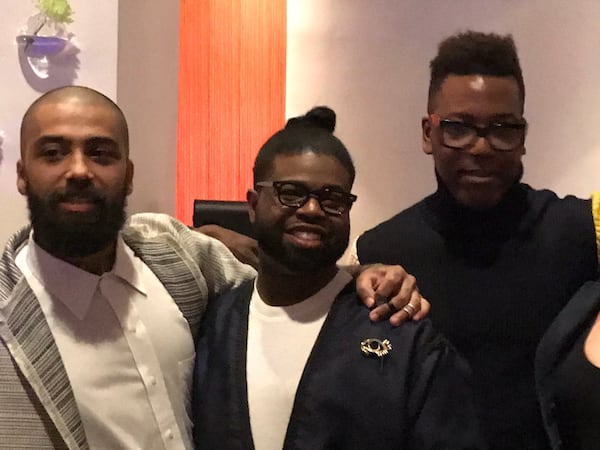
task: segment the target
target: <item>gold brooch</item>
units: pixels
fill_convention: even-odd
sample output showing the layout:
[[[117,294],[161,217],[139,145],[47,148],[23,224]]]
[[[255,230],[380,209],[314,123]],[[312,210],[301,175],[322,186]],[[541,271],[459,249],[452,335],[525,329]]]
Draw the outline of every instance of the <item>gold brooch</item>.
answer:
[[[391,342],[387,339],[382,340],[374,338],[369,338],[362,341],[360,345],[361,351],[365,356],[376,356],[381,358],[385,356],[389,353],[392,348]]]

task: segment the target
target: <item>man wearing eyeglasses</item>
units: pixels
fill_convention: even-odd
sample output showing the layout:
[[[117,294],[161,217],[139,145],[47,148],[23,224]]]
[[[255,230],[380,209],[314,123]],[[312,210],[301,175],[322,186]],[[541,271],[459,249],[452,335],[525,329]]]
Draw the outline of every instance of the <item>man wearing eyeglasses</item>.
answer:
[[[335,265],[347,246],[349,234],[349,211],[356,197],[350,192],[356,171],[344,145],[332,133],[336,117],[331,109],[319,107],[300,118],[291,119],[285,129],[272,136],[259,151],[254,168],[254,189],[247,193],[250,215],[259,246],[258,277],[209,305],[198,343],[194,395],[194,438],[199,448],[280,450],[285,449],[481,449],[466,366],[440,335],[434,332],[428,320],[406,322],[401,328],[368,321],[368,311],[358,302],[348,274]]]
[[[127,120],[118,106],[104,94],[84,86],[65,86],[45,93],[29,106],[21,122],[21,152],[17,167],[17,188],[27,199],[31,223],[14,233],[4,248],[0,260],[0,448],[23,449],[191,449],[192,433],[188,411],[195,352],[194,343],[207,303],[225,291],[255,277],[255,271],[243,265],[219,242],[192,231],[168,215],[148,213],[134,214],[125,222],[125,199],[132,192],[134,165],[130,159]],[[398,268],[367,268],[357,279],[357,290],[369,296],[393,292],[396,304],[410,300],[417,311],[420,297],[412,279]]]
[[[569,197],[561,199],[548,190],[536,190],[521,182],[527,125],[524,115],[525,88],[515,46],[511,37],[469,31],[449,37],[440,44],[438,55],[432,60],[427,114],[422,120],[422,144],[424,152],[433,157],[438,187],[436,192],[361,236],[356,243],[357,260],[364,264],[372,261],[400,264],[417,278],[422,293],[432,304],[431,321],[457,348],[471,365],[487,443],[492,449],[549,449],[536,396],[534,366],[536,347],[546,328],[579,287],[587,280],[595,279],[598,268],[596,239],[590,201]]]

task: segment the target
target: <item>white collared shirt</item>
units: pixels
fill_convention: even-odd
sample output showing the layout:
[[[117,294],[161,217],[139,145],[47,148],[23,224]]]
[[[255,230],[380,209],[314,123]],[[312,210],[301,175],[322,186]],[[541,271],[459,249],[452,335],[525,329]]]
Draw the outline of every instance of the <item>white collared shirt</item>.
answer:
[[[28,244],[19,252],[16,262],[39,301],[62,358],[75,398],[90,447],[104,449],[171,449],[192,448],[191,423],[189,416],[189,397],[195,353],[192,336],[188,324],[170,295],[152,272],[119,237],[117,244],[115,265],[112,270],[100,276],[89,273],[52,256],[39,247],[30,237]]]

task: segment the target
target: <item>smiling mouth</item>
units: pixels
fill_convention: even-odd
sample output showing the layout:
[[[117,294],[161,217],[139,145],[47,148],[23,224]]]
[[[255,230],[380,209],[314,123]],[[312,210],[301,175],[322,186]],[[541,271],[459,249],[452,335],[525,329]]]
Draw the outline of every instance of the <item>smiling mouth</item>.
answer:
[[[309,249],[323,247],[323,236],[322,234],[310,231],[298,230],[293,230],[286,233],[289,239],[295,246],[304,248]]]
[[[477,171],[464,171],[460,173],[461,179],[468,182],[473,183],[488,183],[494,181],[495,178],[493,174]]]

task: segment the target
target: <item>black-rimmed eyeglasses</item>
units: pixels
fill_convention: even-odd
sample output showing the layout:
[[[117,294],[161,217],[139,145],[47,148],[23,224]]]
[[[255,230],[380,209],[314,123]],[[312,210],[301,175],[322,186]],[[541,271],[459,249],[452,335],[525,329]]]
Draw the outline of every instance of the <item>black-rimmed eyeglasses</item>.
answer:
[[[292,208],[299,208],[306,204],[311,197],[317,200],[321,208],[325,213],[333,215],[340,215],[351,208],[352,204],[356,201],[357,196],[334,187],[324,187],[315,190],[311,190],[299,182],[289,181],[264,181],[256,183],[257,187],[273,187],[280,203],[285,206]]]
[[[430,114],[430,119],[432,124],[440,129],[441,141],[443,145],[452,149],[460,150],[465,149],[473,145],[479,137],[484,137],[493,150],[507,152],[513,151],[523,146],[524,144],[527,127],[527,122],[523,119],[518,122],[494,122],[485,127],[480,127],[473,124],[457,120],[443,119],[436,114]]]

